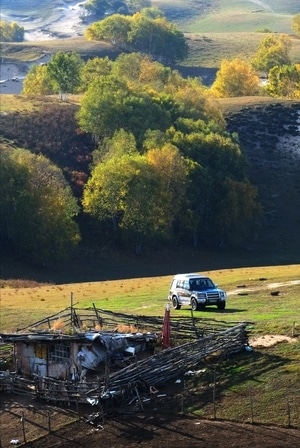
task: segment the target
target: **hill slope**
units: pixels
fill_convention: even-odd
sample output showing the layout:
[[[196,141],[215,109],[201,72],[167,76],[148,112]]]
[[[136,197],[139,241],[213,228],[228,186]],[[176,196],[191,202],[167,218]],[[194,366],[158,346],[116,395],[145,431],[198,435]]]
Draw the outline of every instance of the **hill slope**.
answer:
[[[300,244],[299,232],[300,224],[300,125],[300,102],[268,100],[263,99],[263,103],[259,103],[259,98],[252,98],[252,106],[249,99],[241,99],[225,99],[220,101],[224,108],[224,112],[227,119],[229,132],[238,132],[241,145],[248,157],[249,163],[249,178],[259,188],[259,195],[265,210],[265,219],[263,228],[258,241],[270,252],[270,265],[274,256],[284,262],[291,258],[299,262]]]
[[[241,145],[249,158],[249,179],[258,187],[259,195],[265,210],[265,220],[262,228],[255,241],[238,250],[224,247],[186,247],[160,248],[154,251],[149,250],[141,257],[136,257],[129,251],[118,251],[109,246],[100,251],[93,248],[83,247],[76,253],[70,263],[59,266],[35,269],[21,264],[15,260],[1,260],[1,278],[25,278],[62,283],[110,279],[167,275],[175,272],[207,270],[247,266],[298,264],[300,251],[300,210],[299,206],[300,190],[300,131],[299,126],[300,102],[277,101],[273,99],[252,97],[219,100],[220,106],[223,110],[228,123],[228,130],[239,134]],[[30,108],[30,99],[10,96],[19,111],[25,107]],[[3,103],[7,103],[7,113],[9,113],[9,95],[3,97]]]
[[[258,30],[268,29],[273,32],[282,33],[291,33],[291,21],[294,14],[299,13],[299,2],[296,0],[288,0],[284,2],[280,0],[201,0],[197,1],[193,0],[188,0],[187,2],[166,0],[153,0],[152,3],[160,8],[170,20],[174,22],[185,32],[200,32],[204,33],[219,32],[231,33],[240,32],[254,32]]]

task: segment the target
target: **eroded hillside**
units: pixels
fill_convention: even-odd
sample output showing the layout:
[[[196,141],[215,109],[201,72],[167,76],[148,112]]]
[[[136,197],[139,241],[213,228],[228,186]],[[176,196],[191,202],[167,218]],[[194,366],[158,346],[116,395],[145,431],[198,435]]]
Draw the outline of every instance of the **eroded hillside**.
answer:
[[[300,102],[279,102],[275,101],[270,103],[251,105],[247,104],[231,111],[227,110],[226,115],[229,131],[238,133],[242,148],[246,151],[249,162],[249,179],[258,186],[260,198],[264,207],[265,217],[262,232],[258,239],[257,244],[269,247],[285,260],[287,249],[297,257],[300,252],[300,240],[299,236],[300,216]]]

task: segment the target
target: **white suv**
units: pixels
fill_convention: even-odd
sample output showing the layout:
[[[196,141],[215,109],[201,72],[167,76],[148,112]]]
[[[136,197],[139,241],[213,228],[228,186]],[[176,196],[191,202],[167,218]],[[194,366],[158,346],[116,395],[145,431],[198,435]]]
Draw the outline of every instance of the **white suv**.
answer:
[[[204,310],[206,306],[212,305],[216,305],[219,310],[224,310],[226,305],[226,293],[217,287],[210,278],[196,273],[190,273],[188,274],[179,274],[174,277],[171,283],[168,299],[172,302],[173,308],[180,309],[182,305],[190,305],[193,311],[198,310]]]

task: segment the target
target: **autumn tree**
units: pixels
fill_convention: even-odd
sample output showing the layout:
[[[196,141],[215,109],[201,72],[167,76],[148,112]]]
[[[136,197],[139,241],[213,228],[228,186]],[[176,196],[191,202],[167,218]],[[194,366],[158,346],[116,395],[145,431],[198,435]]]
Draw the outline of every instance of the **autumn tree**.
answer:
[[[22,93],[25,95],[49,95],[54,93],[56,89],[55,83],[51,78],[49,74],[48,69],[46,65],[32,65],[29,70],[23,82],[22,89]]]
[[[17,215],[22,206],[22,201],[26,201],[26,192],[29,179],[28,172],[25,167],[15,163],[11,159],[9,151],[0,150],[0,183],[1,187],[0,202],[0,241],[2,250],[6,250],[12,252],[15,250],[16,242],[16,232],[18,232],[18,228],[15,228],[17,221]]]
[[[300,34],[300,14],[297,14],[293,17],[292,22],[292,28],[293,30],[296,34]]]
[[[300,99],[300,64],[291,64],[293,65],[276,66],[272,68],[269,72],[268,80],[268,84],[264,87],[269,96],[282,98],[283,97],[290,99]]]
[[[218,240],[237,241],[236,235],[229,233],[230,219],[236,234],[234,209],[243,201],[233,201],[226,217],[226,229],[223,223],[223,202],[233,194],[232,189],[236,188],[238,197],[250,195],[246,173],[246,159],[239,145],[237,136],[228,134],[222,114],[216,102],[199,80],[183,79],[178,72],[166,69],[161,65],[138,53],[119,56],[112,66],[110,73],[99,77],[92,82],[83,97],[78,118],[81,127],[96,136],[100,147],[93,154],[94,163],[91,177],[84,191],[84,211],[103,223],[110,222],[116,239],[120,235],[135,238],[137,249],[142,242],[178,237],[197,245],[201,241]],[[253,201],[249,203],[249,213],[242,214],[244,233],[253,228],[256,202],[254,193]],[[142,202],[144,197],[149,203],[149,208]],[[151,178],[153,185],[151,198]],[[154,213],[156,222],[152,219]],[[147,212],[151,211],[152,217]]]
[[[181,233],[187,238],[192,239],[194,245],[198,245],[200,241],[208,241],[212,240],[219,241],[234,241],[235,233],[231,234],[224,228],[222,216],[223,204],[230,192],[226,185],[226,179],[231,179],[240,190],[240,195],[248,191],[246,187],[249,183],[246,176],[247,165],[245,156],[242,152],[236,140],[232,137],[223,132],[209,131],[210,125],[199,122],[197,131],[192,121],[184,121],[179,129],[169,133],[173,143],[178,147],[181,153],[190,164],[187,193],[185,205],[185,213],[181,212]],[[249,212],[241,215],[243,229],[253,229],[259,202],[253,200],[249,205]],[[235,208],[237,203],[228,200],[227,204],[228,212],[228,221],[230,215],[234,225]]]
[[[25,31],[24,27],[19,26],[16,22],[12,22],[10,23],[3,20],[0,20],[0,41],[3,42],[22,42],[24,39],[24,35]]]
[[[124,132],[114,137],[109,154],[93,168],[91,177],[85,187],[83,201],[84,211],[94,216],[100,221],[107,220],[111,223],[115,239],[121,231],[130,239],[134,238],[136,253],[140,252],[143,242],[159,238],[168,238],[172,231],[172,225],[185,194],[186,166],[184,161],[175,147],[168,145],[161,149],[152,149],[144,155],[139,154],[134,145],[134,140],[129,135],[122,149],[120,138],[122,134],[125,138]],[[174,171],[180,172],[182,176],[174,176]]]
[[[120,14],[115,14],[100,21],[94,22],[86,28],[84,36],[88,40],[106,40],[110,41],[114,45],[125,49],[127,43],[128,37],[128,33],[130,30],[130,16],[124,16]]]
[[[46,158],[40,155],[34,155],[26,150],[19,149],[10,151],[1,151],[0,175],[1,179],[0,226],[2,241],[8,241],[16,254],[34,263],[43,263],[67,258],[70,252],[80,239],[78,227],[73,219],[77,214],[79,210],[71,191],[60,170],[49,162]]]
[[[249,63],[238,58],[231,60],[223,60],[217,73],[216,78],[210,89],[210,92],[217,97],[227,97],[250,96],[257,95],[259,91],[259,79],[255,71],[254,71]]]
[[[146,156],[150,164],[154,167],[157,180],[159,184],[159,189],[160,193],[157,198],[157,207],[156,218],[160,226],[160,230],[163,230],[164,238],[169,239],[174,233],[174,223],[178,220],[178,216],[187,199],[187,191],[188,177],[190,170],[190,166],[188,162],[182,155],[176,146],[168,142],[159,147],[154,146],[146,152]],[[180,173],[180,175],[174,175],[174,173]]]
[[[129,229],[131,228],[136,235],[140,245],[141,233],[145,234],[146,228],[150,229],[149,219],[154,219],[151,214],[152,210],[153,198],[155,196],[156,184],[155,179],[152,174],[147,173],[148,164],[145,158],[137,153],[131,155],[125,154],[121,157],[112,157],[107,160],[96,165],[89,180],[84,188],[83,205],[84,211],[94,216],[100,221],[106,221],[111,222],[114,238],[117,238],[120,228]]]
[[[112,157],[122,156],[126,154],[130,155],[136,153],[137,149],[136,140],[132,132],[128,132],[121,128],[121,129],[115,131],[112,137],[107,137],[102,140],[99,144],[97,149],[93,153],[93,165],[97,164]]]
[[[252,65],[254,69],[260,72],[268,73],[270,69],[276,66],[289,65],[291,63],[289,55],[291,47],[291,42],[290,38],[286,35],[270,35],[265,38],[261,42],[257,51],[252,60]]]
[[[123,53],[118,56],[115,61],[112,68],[112,73],[116,78],[125,80],[128,86],[136,91],[147,91],[145,92],[155,91],[159,92],[164,90],[164,88],[171,74],[170,68],[166,67],[162,64],[154,61],[147,55],[140,53],[133,52],[131,53]]]

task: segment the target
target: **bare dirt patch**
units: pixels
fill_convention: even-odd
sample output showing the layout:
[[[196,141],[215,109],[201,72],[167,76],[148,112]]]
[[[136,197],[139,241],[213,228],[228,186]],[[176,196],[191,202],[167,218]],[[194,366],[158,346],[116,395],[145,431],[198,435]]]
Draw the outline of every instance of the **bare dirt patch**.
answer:
[[[1,411],[0,418],[1,433],[0,440],[2,448],[12,446],[11,442],[16,439],[20,443],[16,446],[24,446],[32,448],[56,448],[84,447],[95,448],[99,446],[117,448],[127,447],[136,448],[140,447],[155,448],[159,446],[182,448],[202,447],[209,448],[238,447],[248,448],[299,447],[300,431],[296,429],[216,420],[207,420],[194,416],[180,415],[176,416],[166,412],[162,409],[157,409],[157,412],[129,413],[119,411],[118,415],[111,416],[93,425],[87,423],[83,415],[80,420],[67,424],[67,418],[71,417],[76,420],[76,410],[66,410],[29,400],[23,397],[2,396],[0,407]],[[31,437],[27,436],[27,443],[24,444],[21,418],[23,414],[27,432],[31,426],[32,430]],[[49,433],[47,427],[47,418],[50,414],[53,425]]]
[[[256,337],[249,340],[249,345],[253,347],[270,347],[276,345],[277,343],[284,342],[292,343],[297,341],[297,338],[294,338],[282,335],[261,335],[263,336]]]

